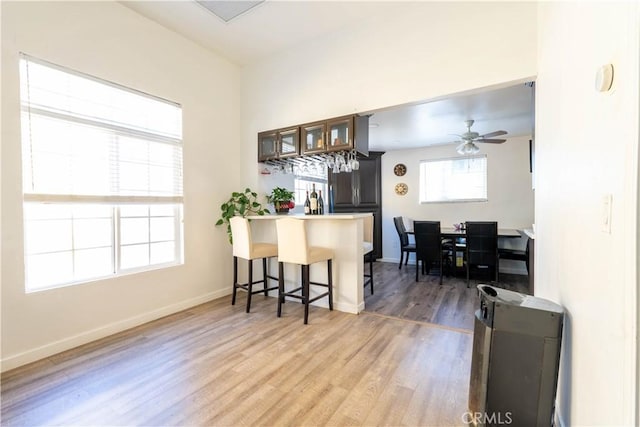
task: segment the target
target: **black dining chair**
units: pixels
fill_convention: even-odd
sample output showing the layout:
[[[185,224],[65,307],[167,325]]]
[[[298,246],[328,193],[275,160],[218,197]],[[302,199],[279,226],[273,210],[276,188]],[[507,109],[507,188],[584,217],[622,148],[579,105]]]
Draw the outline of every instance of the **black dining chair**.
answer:
[[[400,243],[401,256],[399,265],[399,269],[401,269],[404,260],[405,266],[408,262],[410,252],[411,253],[416,253],[416,248],[415,244],[410,244],[407,232],[402,217],[394,217],[393,219],[395,227],[399,237]],[[406,261],[404,257],[406,253]]]
[[[444,258],[447,254],[447,250],[443,248],[443,243],[441,237],[440,221],[414,221],[414,231],[416,251],[416,282],[419,282],[419,277],[420,263],[422,263],[422,271],[428,273],[435,264],[439,269],[440,285],[442,285],[444,264]]]
[[[497,222],[466,222],[466,258],[467,286],[470,286],[470,271],[475,268],[484,270],[488,269],[493,270],[495,277],[495,282],[498,282],[499,259],[498,248],[498,229]]]

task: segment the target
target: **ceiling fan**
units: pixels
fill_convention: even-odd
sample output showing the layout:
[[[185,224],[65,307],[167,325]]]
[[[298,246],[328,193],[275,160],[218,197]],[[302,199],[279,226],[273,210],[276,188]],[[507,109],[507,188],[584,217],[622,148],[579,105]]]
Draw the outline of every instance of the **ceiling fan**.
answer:
[[[471,127],[474,123],[474,120],[466,120],[465,123],[468,131],[460,135],[455,134],[460,137],[462,143],[455,148],[459,154],[474,154],[478,153],[480,149],[474,143],[495,143],[497,144],[504,143],[507,139],[490,139],[490,138],[507,134],[505,130],[500,130],[481,135],[479,133],[471,131]]]

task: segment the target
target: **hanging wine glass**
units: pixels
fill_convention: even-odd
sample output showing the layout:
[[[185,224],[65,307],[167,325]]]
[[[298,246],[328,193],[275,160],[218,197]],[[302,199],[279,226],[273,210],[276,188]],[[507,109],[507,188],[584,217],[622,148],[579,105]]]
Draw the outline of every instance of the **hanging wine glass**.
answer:
[[[352,169],[352,170],[356,171],[359,170],[359,162],[357,158],[357,154],[355,150],[352,153],[351,165]]]
[[[328,155],[326,159],[326,164],[329,169],[333,169],[335,164],[334,156]]]

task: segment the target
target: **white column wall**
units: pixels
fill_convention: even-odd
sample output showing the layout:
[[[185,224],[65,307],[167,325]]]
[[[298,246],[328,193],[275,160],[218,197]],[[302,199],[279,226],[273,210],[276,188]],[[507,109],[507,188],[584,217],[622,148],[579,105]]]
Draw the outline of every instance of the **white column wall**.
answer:
[[[536,125],[536,227],[535,260],[536,295],[561,303],[566,310],[557,406],[560,426],[638,425],[637,351],[638,281],[637,223],[638,179],[640,5],[636,2],[541,2],[539,10],[539,76],[537,82]],[[613,89],[605,93],[597,92],[594,86],[597,68],[611,62],[615,67]],[[611,232],[603,232],[603,197],[612,195]]]

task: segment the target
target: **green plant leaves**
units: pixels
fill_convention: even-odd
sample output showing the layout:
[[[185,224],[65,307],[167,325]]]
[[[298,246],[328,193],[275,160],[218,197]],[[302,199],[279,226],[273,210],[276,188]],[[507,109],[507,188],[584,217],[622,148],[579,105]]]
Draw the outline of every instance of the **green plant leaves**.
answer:
[[[227,224],[227,233],[229,238],[229,242],[232,243],[232,234],[229,220],[234,216],[240,216],[244,217],[253,214],[262,216],[271,212],[262,206],[257,200],[257,193],[252,191],[250,188],[246,188],[244,192],[232,192],[229,200],[220,206],[221,214],[221,218],[218,219],[215,225],[219,226],[223,224]]]

